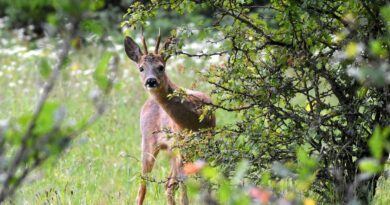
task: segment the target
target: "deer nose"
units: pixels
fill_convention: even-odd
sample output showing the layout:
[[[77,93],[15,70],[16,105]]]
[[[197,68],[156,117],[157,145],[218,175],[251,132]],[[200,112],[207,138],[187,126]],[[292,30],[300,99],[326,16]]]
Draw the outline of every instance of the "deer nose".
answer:
[[[158,86],[158,84],[157,79],[153,78],[150,78],[146,80],[145,86],[150,88],[154,88]]]

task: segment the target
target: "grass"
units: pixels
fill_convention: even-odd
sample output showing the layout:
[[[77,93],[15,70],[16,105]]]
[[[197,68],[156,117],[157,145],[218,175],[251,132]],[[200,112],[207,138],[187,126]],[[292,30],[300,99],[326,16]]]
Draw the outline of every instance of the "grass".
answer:
[[[138,72],[134,65],[125,55],[120,45],[120,36],[118,36],[115,52],[120,58],[118,81],[109,100],[109,110],[96,124],[73,141],[68,149],[58,158],[51,159],[29,176],[23,186],[6,204],[134,204],[140,179],[140,150],[139,111],[147,96],[138,78]],[[54,44],[58,39],[44,39],[40,42],[32,43],[19,40],[11,40],[0,44],[0,86],[4,89],[0,89],[0,119],[20,116],[32,111],[43,81],[38,72],[39,58],[51,58],[53,63],[55,59],[54,46],[44,46]],[[91,43],[71,53],[71,62],[63,72],[51,98],[64,103],[68,111],[68,122],[79,120],[84,116],[88,116],[93,111],[93,105],[88,96],[96,87],[93,81],[93,69],[106,47],[95,43]],[[195,70],[200,70],[205,63],[197,64],[191,61],[179,60],[183,63],[177,64],[177,60],[171,59],[173,65],[167,71],[175,83],[188,88],[193,87],[207,92],[207,86],[203,84],[193,84],[196,80]],[[164,185],[156,183],[149,183],[145,204],[165,204]],[[168,156],[161,152],[151,176],[157,180],[162,180],[169,174]],[[378,189],[374,204],[389,204],[390,198],[386,191],[390,189],[390,180],[380,179]],[[219,126],[233,120],[234,116],[219,112],[217,116]],[[12,39],[11,35],[3,38]],[[183,71],[182,66],[188,68]]]
[[[143,103],[147,97],[138,77],[138,72],[133,63],[125,57],[124,51],[119,50],[115,51],[120,57],[118,81],[109,100],[109,108],[106,114],[91,128],[73,141],[70,147],[57,159],[52,159],[44,164],[44,166],[32,173],[23,186],[8,203],[13,204],[134,204],[140,179],[140,145],[141,137],[139,129],[139,112]],[[38,54],[27,58],[28,49],[13,55],[7,55],[13,50],[23,47],[26,42],[20,41],[5,46],[0,56],[3,63],[0,68],[0,85],[4,88],[0,92],[1,119],[20,116],[33,110],[38,94],[39,87],[43,84],[43,80],[38,73],[39,58],[46,57],[55,59],[55,56],[48,56],[53,50],[45,48],[37,48]],[[96,87],[93,81],[93,69],[103,50],[103,46],[91,45],[75,51],[70,57],[71,62],[63,72],[61,78],[50,98],[64,103],[68,111],[68,121],[79,120],[93,112],[93,105],[88,96]],[[165,204],[164,185],[152,183],[148,187],[147,204]],[[162,181],[169,173],[168,158],[162,151],[151,176]],[[194,71],[184,71],[184,73],[173,75],[172,78],[182,86],[191,87],[194,79]],[[45,39],[54,43],[55,39]],[[176,73],[171,68],[168,73]]]

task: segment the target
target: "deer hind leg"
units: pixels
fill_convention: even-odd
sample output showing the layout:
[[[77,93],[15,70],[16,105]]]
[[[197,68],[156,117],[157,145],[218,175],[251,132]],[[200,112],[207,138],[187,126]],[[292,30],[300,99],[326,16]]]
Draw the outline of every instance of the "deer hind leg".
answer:
[[[177,179],[178,169],[175,156],[171,156],[171,161],[170,159],[171,167],[170,172],[166,185],[165,189],[166,187],[167,204],[170,205],[175,205],[175,201],[174,196],[175,190],[177,187]]]
[[[179,179],[182,180],[183,178],[183,174],[182,170],[183,164],[180,156],[172,156],[171,159],[171,168],[169,177],[166,185],[167,203],[170,205],[175,205],[174,194],[175,190],[177,189],[177,185],[179,184],[180,190],[180,205],[188,205],[188,200],[186,188],[185,184],[179,181]]]
[[[180,204],[183,205],[187,205],[189,204],[187,192],[187,188],[184,182],[183,182],[179,184],[180,188]],[[178,157],[177,160],[178,167],[179,173],[181,179],[184,179],[183,172],[183,165],[184,167],[183,161],[181,157]]]
[[[159,149],[155,149],[151,152],[145,151],[142,152],[142,173],[141,173],[143,178],[141,181],[141,183],[138,191],[137,198],[136,203],[137,201],[137,205],[142,205],[145,197],[146,191],[146,185],[147,183],[145,179],[144,179],[152,170],[157,156],[159,151]]]
[[[187,189],[185,184],[183,183],[185,182],[181,183],[180,184],[180,204],[183,205],[188,205],[189,203],[187,193]]]

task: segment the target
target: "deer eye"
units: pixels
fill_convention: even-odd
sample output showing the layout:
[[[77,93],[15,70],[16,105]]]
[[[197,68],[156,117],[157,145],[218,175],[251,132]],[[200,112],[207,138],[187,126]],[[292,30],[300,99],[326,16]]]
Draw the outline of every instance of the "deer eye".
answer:
[[[144,71],[144,69],[141,65],[141,67],[139,67],[139,71],[142,72]]]
[[[158,68],[158,70],[162,72],[162,70],[163,72],[165,68],[164,67],[164,66],[160,65]]]

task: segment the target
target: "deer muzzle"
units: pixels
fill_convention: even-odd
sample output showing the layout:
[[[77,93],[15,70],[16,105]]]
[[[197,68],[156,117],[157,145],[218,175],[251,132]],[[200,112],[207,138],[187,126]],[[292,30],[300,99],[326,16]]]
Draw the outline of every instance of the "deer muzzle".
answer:
[[[145,87],[149,89],[157,88],[159,85],[159,84],[156,78],[148,78],[145,83]]]

